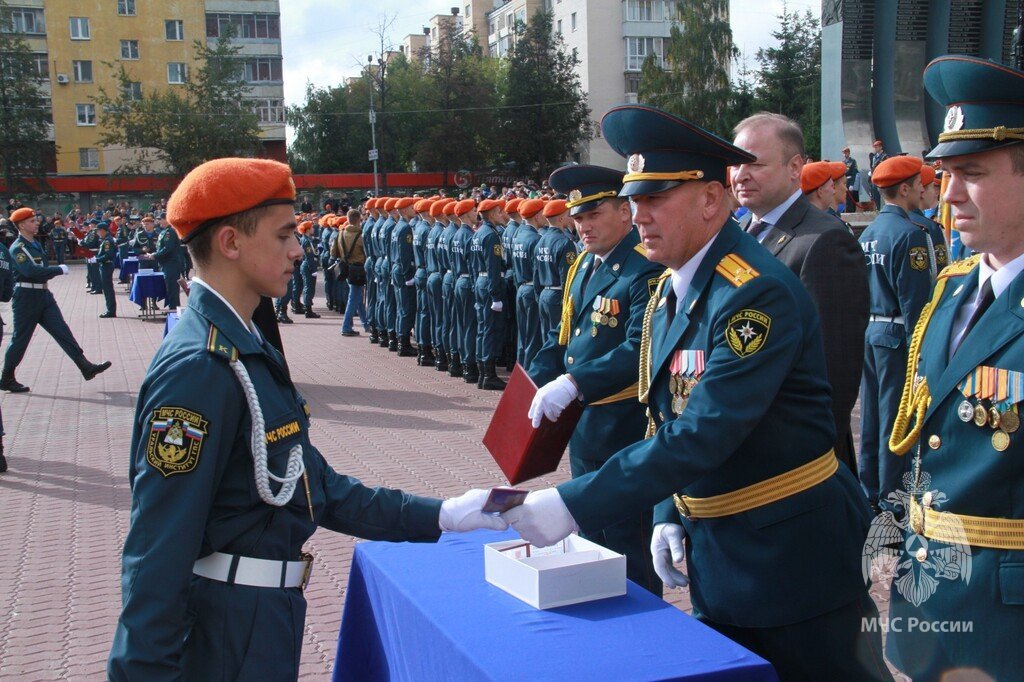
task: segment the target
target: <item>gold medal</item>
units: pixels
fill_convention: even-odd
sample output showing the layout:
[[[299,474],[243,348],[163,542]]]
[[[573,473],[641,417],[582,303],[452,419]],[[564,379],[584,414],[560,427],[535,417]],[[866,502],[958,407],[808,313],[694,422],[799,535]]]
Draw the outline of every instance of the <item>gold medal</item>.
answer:
[[[612,328],[613,328],[617,327],[618,323],[618,319],[614,317],[610,317],[608,321],[608,325]]]
[[[974,406],[974,422],[976,426],[982,427],[986,425],[988,420],[988,412],[981,404]]]
[[[591,335],[592,337],[596,337],[598,333],[598,328],[597,326],[593,326],[591,330]]]
[[[1001,452],[1006,450],[1010,444],[1010,438],[1009,434],[1001,430],[994,431],[992,438],[992,445],[994,449]]]
[[[680,382],[678,374],[670,374],[670,380],[669,384],[670,392],[674,395],[680,393]]]
[[[989,415],[988,423],[991,428],[995,429],[999,428],[1000,420],[1000,414],[998,410],[994,407],[989,409],[988,417]]]
[[[1010,409],[1000,415],[999,425],[1002,430],[1008,433],[1014,433],[1020,428],[1020,419],[1018,414],[1014,410]]]
[[[596,324],[600,322],[600,315],[597,311],[593,311],[591,315],[591,320]]]
[[[604,325],[608,324],[608,315],[604,314],[601,314],[599,320],[600,324]]]

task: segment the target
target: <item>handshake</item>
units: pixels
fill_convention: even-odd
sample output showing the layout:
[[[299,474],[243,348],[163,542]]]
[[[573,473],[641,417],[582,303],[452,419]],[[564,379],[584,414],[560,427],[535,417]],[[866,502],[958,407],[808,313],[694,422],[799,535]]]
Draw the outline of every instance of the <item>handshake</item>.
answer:
[[[466,532],[478,529],[504,530],[511,526],[528,542],[539,547],[551,546],[579,529],[556,488],[549,488],[527,494],[522,503],[507,509],[499,514],[483,511],[491,491],[480,489],[471,490],[459,497],[447,499],[442,503],[439,524],[443,532]],[[687,576],[675,566],[684,560],[684,529],[680,524],[662,523],[654,526],[651,542],[651,550],[655,572],[668,587],[685,587],[689,582]]]

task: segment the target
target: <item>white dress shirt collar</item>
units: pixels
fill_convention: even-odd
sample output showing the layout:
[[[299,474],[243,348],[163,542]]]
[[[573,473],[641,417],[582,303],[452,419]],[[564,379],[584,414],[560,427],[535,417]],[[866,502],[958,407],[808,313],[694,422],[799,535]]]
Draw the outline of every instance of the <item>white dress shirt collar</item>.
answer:
[[[704,247],[688,260],[682,267],[677,270],[673,270],[671,275],[673,291],[676,299],[676,312],[678,313],[681,306],[686,296],[687,290],[695,275],[698,268],[713,244],[718,237],[719,232],[711,238]]]
[[[991,277],[994,297],[998,298],[1024,268],[1024,253],[995,271],[987,262],[987,257],[983,256],[980,260],[979,267],[978,291],[985,282]]]
[[[227,308],[233,313],[242,325],[245,328],[252,334],[258,343],[262,344],[262,336],[256,327],[251,321],[245,322],[237,311],[226,298],[210,285],[198,277],[194,275],[191,280],[191,285],[199,285],[205,288],[222,301]]]
[[[775,226],[786,212],[798,199],[802,194],[802,190],[798,188],[781,204],[766,213],[762,216],[753,215],[754,219],[758,220],[771,226]]]

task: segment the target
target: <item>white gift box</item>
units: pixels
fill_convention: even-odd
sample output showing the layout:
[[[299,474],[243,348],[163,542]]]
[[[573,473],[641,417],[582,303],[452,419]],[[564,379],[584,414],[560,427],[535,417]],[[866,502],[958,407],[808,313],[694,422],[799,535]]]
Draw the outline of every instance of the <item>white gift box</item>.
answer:
[[[140,268],[137,273],[139,275],[149,275],[154,274],[154,270],[151,268]]]
[[[537,548],[522,540],[511,540],[485,545],[485,577],[488,582],[538,609],[547,609],[622,595],[626,594],[626,560],[624,556],[576,535],[571,535],[553,547]]]

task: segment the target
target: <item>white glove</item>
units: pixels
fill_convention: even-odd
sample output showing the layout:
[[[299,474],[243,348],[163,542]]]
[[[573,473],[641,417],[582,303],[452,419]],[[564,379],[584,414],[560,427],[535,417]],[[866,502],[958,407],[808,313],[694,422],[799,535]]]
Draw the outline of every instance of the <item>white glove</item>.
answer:
[[[674,566],[683,562],[685,557],[685,553],[683,544],[684,530],[681,525],[672,523],[658,523],[653,529],[651,544],[654,571],[667,587],[686,587],[689,583],[687,576]]]
[[[63,274],[65,275],[69,274],[69,270],[68,266],[64,264],[60,264],[58,267],[61,269]]]
[[[413,286],[415,283],[415,278],[411,278],[405,282],[405,286]]]
[[[546,384],[538,390],[531,404],[528,414],[534,428],[538,428],[545,417],[554,423],[562,412],[579,393],[578,389],[568,375],[563,375]]]
[[[535,546],[544,547],[553,545],[578,529],[575,521],[555,487],[529,493],[523,504],[502,513],[501,517],[517,531],[523,539]]]
[[[502,312],[503,308],[503,302],[499,301],[495,301],[491,303],[490,309],[495,312]]]
[[[439,519],[439,525],[442,531],[451,532],[464,532],[482,528],[497,530],[504,530],[508,528],[508,524],[499,516],[491,514],[484,514],[481,510],[489,495],[489,490],[473,489],[458,497],[445,500],[442,504]]]

